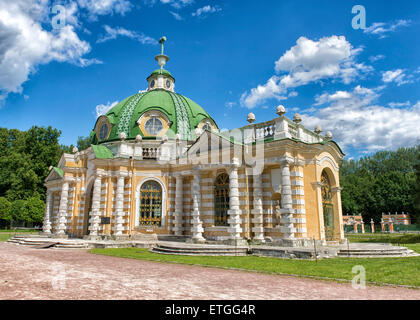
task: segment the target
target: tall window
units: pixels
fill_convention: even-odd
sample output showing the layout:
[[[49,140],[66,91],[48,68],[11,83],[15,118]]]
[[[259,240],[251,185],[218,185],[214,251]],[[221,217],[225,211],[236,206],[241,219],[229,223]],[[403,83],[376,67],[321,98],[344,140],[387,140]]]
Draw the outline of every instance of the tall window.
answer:
[[[229,209],[229,176],[225,173],[218,175],[215,181],[214,191],[215,219],[215,226],[227,226],[228,224],[227,219],[228,215],[227,213]]]
[[[324,222],[325,234],[326,240],[334,240],[334,208],[332,200],[331,188],[331,184],[327,174],[324,169],[322,173],[321,178],[322,188],[321,186],[322,200],[323,208]]]
[[[141,187],[140,192],[140,225],[150,225],[161,226],[162,208],[162,189],[159,183],[153,180],[149,180],[144,183]]]

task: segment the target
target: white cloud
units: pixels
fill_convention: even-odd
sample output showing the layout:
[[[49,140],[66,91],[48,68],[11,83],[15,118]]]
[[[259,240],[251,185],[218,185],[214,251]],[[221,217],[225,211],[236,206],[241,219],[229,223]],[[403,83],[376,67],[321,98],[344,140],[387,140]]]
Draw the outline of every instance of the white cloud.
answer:
[[[106,34],[101,36],[97,41],[97,43],[102,43],[111,40],[115,39],[120,36],[122,36],[130,38],[135,40],[143,44],[157,44],[158,42],[154,39],[141,33],[138,33],[135,31],[128,30],[124,28],[120,27],[113,28],[107,25],[104,26],[104,27]]]
[[[123,16],[132,9],[132,4],[127,0],[77,0],[79,7],[87,10],[91,19],[96,20],[97,16],[101,15],[105,15],[117,13]]]
[[[369,27],[364,30],[364,33],[376,35],[378,35],[381,39],[386,37],[388,33],[396,31],[397,28],[404,27],[411,25],[411,21],[409,20],[404,20],[400,19],[393,23],[388,23],[378,22],[374,23]]]
[[[179,9],[185,7],[194,3],[194,0],[160,0],[159,2],[163,4],[168,4],[177,9]],[[145,0],[143,1],[146,5],[151,6],[155,5],[158,0]]]
[[[315,98],[319,103],[321,96],[326,105],[320,108],[312,115],[302,113],[303,123],[307,128],[313,128],[317,125],[321,125],[324,131],[332,131],[334,135],[334,140],[338,142],[344,149],[352,147],[356,148],[362,152],[372,152],[385,149],[394,149],[404,146],[411,146],[420,142],[420,128],[418,124],[420,120],[420,101],[414,106],[408,108],[388,107],[373,104],[378,98],[383,87],[371,89],[358,86],[351,91],[344,94],[338,91],[332,94],[324,94]]]
[[[78,37],[72,24],[68,23],[63,28],[51,31],[44,30],[42,23],[48,22],[49,4],[47,0],[40,0],[36,1],[26,0],[16,0],[14,1],[0,1],[0,100],[6,98],[8,94],[12,92],[17,93],[22,93],[22,84],[27,81],[30,75],[36,72],[36,67],[43,64],[46,64],[52,61],[67,62],[80,66],[87,66],[94,63],[101,63],[97,60],[84,58],[85,55],[90,52],[91,48],[89,44]]]
[[[386,58],[385,55],[380,54],[375,56],[370,56],[369,59],[372,63]]]
[[[207,5],[203,7],[198,9],[194,12],[193,11],[192,16],[196,16],[199,17],[205,14],[213,13],[223,10],[219,7],[217,6],[213,6]]]
[[[273,75],[264,85],[259,85],[248,92],[243,93],[241,97],[241,104],[248,108],[253,108],[266,99],[275,98],[278,100],[284,99],[288,89],[325,79],[338,79],[347,84],[351,82],[363,73],[371,72],[372,68],[363,64],[355,62],[355,57],[362,49],[354,49],[344,36],[335,36],[325,37],[315,41],[302,37],[297,40],[296,45],[285,52],[275,63],[275,70],[277,73],[284,72],[288,73],[282,76]]]
[[[388,103],[389,106],[393,108],[404,107],[410,106],[411,105],[410,101],[405,101],[407,102],[392,102]]]
[[[111,103],[109,102],[106,104],[101,104],[96,106],[95,109],[96,113],[96,117],[98,117],[102,115],[104,115],[113,107],[118,104],[118,101],[115,101]]]
[[[264,85],[259,85],[255,88],[252,88],[249,93],[245,91],[241,96],[240,100],[242,105],[250,109],[254,108],[256,106],[265,100],[274,98],[278,100],[278,101],[286,99],[285,95],[287,90],[284,86],[280,84],[281,78],[275,75],[274,74]]]
[[[392,70],[384,72],[382,72],[382,81],[386,83],[390,83],[393,82],[397,83],[398,86],[408,83],[412,83],[414,81],[410,80],[406,80],[406,74],[405,74],[403,69],[395,69],[397,70]]]
[[[171,11],[169,11],[170,13],[175,19],[179,21],[183,20],[182,16],[179,14],[175,12]]]

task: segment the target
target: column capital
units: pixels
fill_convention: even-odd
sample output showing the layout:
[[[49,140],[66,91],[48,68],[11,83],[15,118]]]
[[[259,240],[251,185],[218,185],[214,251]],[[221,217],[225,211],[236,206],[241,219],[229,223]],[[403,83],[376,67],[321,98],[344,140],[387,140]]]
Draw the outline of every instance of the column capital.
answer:
[[[127,171],[118,171],[117,174],[117,176],[121,178],[121,177],[125,177],[124,178],[129,176],[129,172]]]
[[[241,163],[239,162],[241,161],[237,158],[232,158],[231,166],[237,168],[239,168]]]
[[[102,170],[96,170],[95,175],[96,173],[96,177],[104,177],[106,174],[106,172]]]
[[[63,178],[63,183],[67,183],[74,182],[77,180],[73,177],[65,176]]]
[[[294,163],[294,165],[299,166],[304,166],[305,164],[305,160],[301,159],[296,159]]]
[[[342,191],[342,188],[340,187],[335,187],[331,188],[331,191],[334,193],[338,193]]]
[[[281,159],[280,162],[281,166],[290,166],[290,165],[295,163],[294,159],[289,157],[285,157]]]
[[[321,188],[323,185],[323,183],[319,181],[316,181],[311,183],[314,188]]]

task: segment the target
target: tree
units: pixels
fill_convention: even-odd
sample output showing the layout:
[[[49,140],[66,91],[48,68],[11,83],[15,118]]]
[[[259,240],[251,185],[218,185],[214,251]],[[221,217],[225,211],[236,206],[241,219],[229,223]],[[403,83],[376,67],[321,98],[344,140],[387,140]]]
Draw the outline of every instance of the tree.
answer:
[[[23,223],[29,221],[29,216],[28,211],[26,205],[26,201],[24,200],[15,200],[11,205],[9,211],[11,217],[13,222]]]
[[[57,164],[62,154],[62,150],[58,141],[61,131],[50,127],[39,127],[35,126],[26,131],[20,131],[16,129],[12,129],[0,128],[0,196],[6,196],[10,202],[20,199],[27,199],[31,197],[37,197],[45,201],[45,192],[44,181],[49,172],[49,166]]]
[[[10,223],[11,222],[10,209],[11,203],[4,197],[0,197],[0,225],[4,226]]]
[[[414,202],[414,206],[416,223],[420,225],[420,144],[417,148],[417,160],[415,165],[416,179],[415,193]]]
[[[90,147],[91,145],[91,137],[85,137],[79,136],[77,142],[77,146],[79,150],[80,151],[84,150]]]
[[[41,200],[40,199],[35,197],[30,197],[32,198],[27,199],[25,203],[25,208],[27,212],[28,216],[28,221],[25,222],[31,222],[35,224],[42,224],[45,210],[45,203]]]
[[[416,178],[415,168],[417,168],[417,177],[419,174],[420,146],[408,148],[401,148],[395,151],[380,151],[370,156],[361,158],[358,160],[344,160],[340,167],[340,181],[342,189],[342,201],[343,213],[362,213],[365,222],[369,222],[372,218],[377,222],[379,221],[383,212],[407,212],[414,214],[415,210],[419,211],[420,207],[420,196],[416,194],[420,178]],[[415,201],[417,201],[417,209],[415,209]]]

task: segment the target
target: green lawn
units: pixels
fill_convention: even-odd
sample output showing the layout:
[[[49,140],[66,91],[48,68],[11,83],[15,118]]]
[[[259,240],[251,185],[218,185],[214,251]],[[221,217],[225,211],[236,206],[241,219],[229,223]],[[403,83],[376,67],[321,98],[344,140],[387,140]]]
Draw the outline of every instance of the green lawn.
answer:
[[[350,280],[356,275],[352,274],[352,266],[359,265],[364,266],[366,271],[366,281],[378,284],[390,284],[405,285],[420,288],[420,257],[394,258],[363,258],[357,259],[341,258],[325,259],[317,261],[281,259],[277,258],[249,256],[241,257],[225,257],[187,256],[165,255],[148,252],[148,249],[132,248],[122,248],[118,249],[93,249],[89,251],[92,253],[119,257],[170,263],[175,263],[216,267],[225,268],[231,268],[247,270],[273,274],[289,274],[301,276],[309,276],[318,278],[341,279]],[[420,254],[420,244],[412,244],[406,246]]]
[[[385,243],[402,244],[400,245],[407,244],[411,244],[420,243],[420,234],[412,234],[408,233],[404,234],[404,233],[400,234],[392,233],[394,234],[370,233],[366,233],[364,234],[346,234],[346,238],[348,238],[352,244],[352,242],[366,242]]]
[[[4,242],[8,240],[8,239],[12,237],[16,234],[18,235],[21,234],[38,234],[38,232],[34,232],[33,230],[28,230],[18,231],[15,233],[14,231],[8,230],[0,230],[0,242]]]

